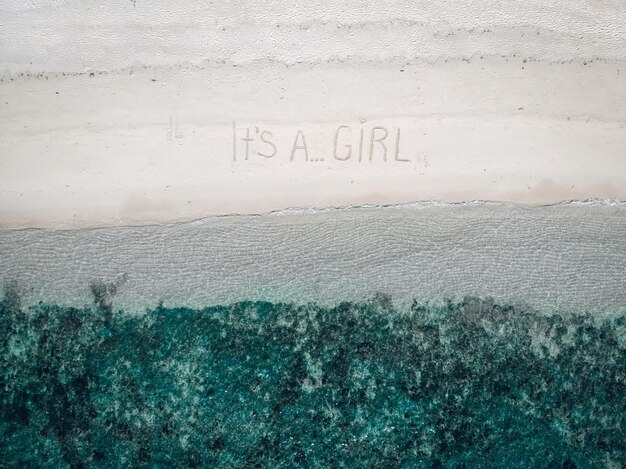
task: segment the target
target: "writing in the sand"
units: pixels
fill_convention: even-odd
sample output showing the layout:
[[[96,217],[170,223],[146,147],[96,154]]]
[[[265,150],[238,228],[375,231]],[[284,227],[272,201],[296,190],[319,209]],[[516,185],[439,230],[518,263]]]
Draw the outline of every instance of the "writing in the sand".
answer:
[[[345,124],[339,125],[325,136],[320,137],[320,132],[315,133],[315,139],[323,138],[324,151],[316,154],[313,148],[319,148],[319,145],[313,145],[305,131],[298,129],[287,135],[271,129],[258,126],[239,126],[233,121],[232,130],[232,161],[247,161],[257,159],[283,159],[290,162],[303,162],[328,161],[347,162],[351,161],[362,162],[405,163],[411,160],[401,156],[401,129],[397,127],[390,127],[382,125],[368,126],[361,124],[353,125]]]

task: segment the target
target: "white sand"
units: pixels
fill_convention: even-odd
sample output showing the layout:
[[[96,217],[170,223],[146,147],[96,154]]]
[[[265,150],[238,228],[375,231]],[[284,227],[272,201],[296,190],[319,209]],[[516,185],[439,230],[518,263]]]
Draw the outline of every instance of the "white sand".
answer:
[[[618,2],[560,1],[547,7],[545,2],[481,2],[446,4],[395,1],[367,9],[364,3],[272,5],[218,3],[210,7],[188,2],[137,2],[120,5],[79,5],[64,1],[27,4],[10,1],[0,7],[0,70],[7,69],[0,84],[0,227],[75,227],[172,222],[233,213],[261,213],[289,207],[323,207],[433,200],[443,201],[492,200],[542,204],[586,198],[626,199],[626,42],[624,9]],[[236,130],[236,159],[233,153],[233,122]],[[247,128],[252,139],[245,159]]]

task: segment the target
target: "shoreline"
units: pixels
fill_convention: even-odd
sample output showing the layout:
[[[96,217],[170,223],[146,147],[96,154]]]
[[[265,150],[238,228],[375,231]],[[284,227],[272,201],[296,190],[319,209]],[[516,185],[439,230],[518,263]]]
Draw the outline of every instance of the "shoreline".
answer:
[[[474,207],[500,207],[509,206],[515,209],[536,209],[556,207],[615,207],[622,209],[626,207],[626,200],[591,198],[586,199],[562,200],[553,202],[539,203],[523,203],[512,201],[486,200],[467,200],[451,201],[429,200],[382,204],[368,203],[357,205],[342,205],[322,207],[291,207],[281,208],[264,212],[233,212],[189,218],[176,218],[171,216],[159,221],[140,219],[135,222],[127,222],[116,224],[99,223],[87,224],[79,224],[75,223],[55,225],[55,224],[28,226],[19,225],[14,223],[3,225],[0,219],[0,231],[63,231],[97,230],[111,228],[137,228],[160,227],[197,224],[223,219],[248,219],[268,217],[279,217],[299,215],[318,215],[336,212],[405,209],[453,208]]]

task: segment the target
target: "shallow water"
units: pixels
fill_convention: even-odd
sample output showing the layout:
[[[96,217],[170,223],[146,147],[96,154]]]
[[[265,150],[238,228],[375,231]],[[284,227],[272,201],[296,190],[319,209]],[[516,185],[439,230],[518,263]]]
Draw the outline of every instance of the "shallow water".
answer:
[[[565,204],[529,207],[494,203],[455,204],[419,204],[412,206],[292,212],[268,215],[219,217],[181,224],[66,231],[44,230],[0,231],[0,283],[17,282],[26,304],[42,302],[71,306],[83,306],[92,303],[90,284],[97,281],[118,286],[112,303],[128,312],[142,312],[162,302],[166,306],[186,306],[196,308],[248,300],[307,303],[312,301],[329,306],[341,301],[360,301],[379,292],[391,295],[397,308],[406,309],[414,301],[442,305],[446,300],[461,301],[466,295],[495,298],[499,302],[529,306],[543,312],[593,313],[597,314],[626,312],[626,204]]]

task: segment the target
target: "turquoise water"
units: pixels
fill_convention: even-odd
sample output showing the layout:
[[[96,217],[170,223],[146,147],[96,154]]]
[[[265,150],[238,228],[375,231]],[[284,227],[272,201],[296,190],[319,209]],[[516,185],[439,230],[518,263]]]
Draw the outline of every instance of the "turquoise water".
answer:
[[[626,468],[626,205],[609,201],[530,207],[493,203],[449,205],[433,204],[221,217],[171,225],[70,230],[0,230],[0,285],[5,285],[0,313],[0,467],[311,467]]]
[[[415,302],[407,312],[396,311],[391,297],[382,294],[361,302],[337,304],[333,307],[291,303],[243,302],[201,309],[157,307],[137,316],[114,308],[97,288],[91,287],[97,305],[81,309],[45,304],[25,308],[10,290],[0,305],[1,408],[0,413],[0,467],[482,467],[525,468],[624,467],[626,456],[626,317],[620,314],[603,317],[544,313],[471,298],[437,308]]]

